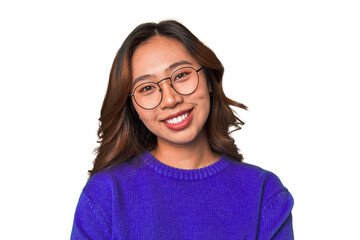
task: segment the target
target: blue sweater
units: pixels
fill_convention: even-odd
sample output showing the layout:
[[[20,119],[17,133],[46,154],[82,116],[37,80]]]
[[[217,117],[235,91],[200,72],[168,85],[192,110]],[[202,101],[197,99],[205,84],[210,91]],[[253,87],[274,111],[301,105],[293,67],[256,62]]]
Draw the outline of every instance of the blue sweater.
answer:
[[[284,240],[293,238],[291,210],[293,206],[293,197],[274,174],[255,166],[234,161],[224,156],[211,165],[201,169],[187,170],[170,167],[162,163],[152,156],[148,151],[140,156],[127,162],[97,173],[89,180],[82,192],[76,209],[71,239],[192,239],[279,239]]]

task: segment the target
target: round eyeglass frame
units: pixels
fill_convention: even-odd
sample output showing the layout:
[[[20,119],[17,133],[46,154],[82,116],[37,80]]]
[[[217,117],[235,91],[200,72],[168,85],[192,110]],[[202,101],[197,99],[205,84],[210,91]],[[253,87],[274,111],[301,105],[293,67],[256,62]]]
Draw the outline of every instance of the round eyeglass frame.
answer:
[[[129,97],[133,97],[136,104],[141,108],[147,110],[152,110],[159,106],[161,103],[163,96],[161,88],[159,84],[161,82],[169,79],[170,81],[170,85],[174,90],[177,93],[184,96],[189,95],[195,92],[198,87],[199,83],[199,76],[198,72],[199,72],[205,68],[203,66],[196,70],[195,68],[191,67],[183,67],[176,70],[169,76],[171,77],[161,79],[157,82],[146,82],[142,84],[139,85],[134,89],[132,94],[129,94]],[[161,97],[159,102],[155,107],[149,108],[142,107],[137,101],[134,94],[136,89],[142,85],[148,83],[153,83],[159,86],[159,90],[161,93]],[[173,87],[172,80],[173,75],[180,70],[186,68],[190,68],[194,70],[196,72],[197,76],[197,83],[195,88],[192,92],[185,94],[183,94],[179,92]]]

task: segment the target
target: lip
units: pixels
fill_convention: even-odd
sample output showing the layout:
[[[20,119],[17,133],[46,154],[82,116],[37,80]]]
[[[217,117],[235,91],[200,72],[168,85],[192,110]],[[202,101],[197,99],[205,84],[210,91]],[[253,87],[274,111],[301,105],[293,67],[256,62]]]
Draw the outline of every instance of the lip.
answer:
[[[194,108],[189,108],[191,109],[188,109],[180,111],[179,112],[168,116],[164,119],[162,121],[168,120],[179,116],[187,112],[191,112],[193,109]]]
[[[193,115],[193,108],[186,110],[178,112],[178,113],[170,115],[165,119],[162,122],[166,127],[172,130],[178,131],[183,129],[187,127],[190,123],[192,119]],[[179,116],[188,112],[189,112],[189,116],[186,119],[179,123],[175,124],[166,123],[165,120],[171,119]]]

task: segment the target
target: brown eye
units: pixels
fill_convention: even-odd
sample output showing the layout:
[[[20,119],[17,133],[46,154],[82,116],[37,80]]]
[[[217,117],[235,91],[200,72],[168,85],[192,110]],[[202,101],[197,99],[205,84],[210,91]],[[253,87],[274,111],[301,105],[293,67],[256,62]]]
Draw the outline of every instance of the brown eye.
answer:
[[[177,74],[176,74],[173,80],[173,81],[184,80],[186,76],[187,78],[189,74],[188,72],[182,72]]]
[[[176,80],[185,76],[187,74],[185,73],[181,73],[179,74],[175,77],[175,81]]]
[[[154,89],[154,87],[152,86],[146,86],[142,88],[141,87],[140,92],[144,92],[149,91]]]

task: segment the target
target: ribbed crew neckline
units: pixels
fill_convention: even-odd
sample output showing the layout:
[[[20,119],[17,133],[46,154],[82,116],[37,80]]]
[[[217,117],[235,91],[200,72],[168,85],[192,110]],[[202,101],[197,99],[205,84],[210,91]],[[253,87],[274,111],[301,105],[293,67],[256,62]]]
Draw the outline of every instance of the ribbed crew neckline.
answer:
[[[172,167],[161,162],[157,159],[149,152],[145,152],[142,157],[145,164],[158,173],[164,176],[169,177],[176,179],[183,180],[198,180],[206,178],[211,176],[219,172],[229,165],[229,160],[222,156],[219,160],[212,164],[203,168],[197,169],[183,169]]]

